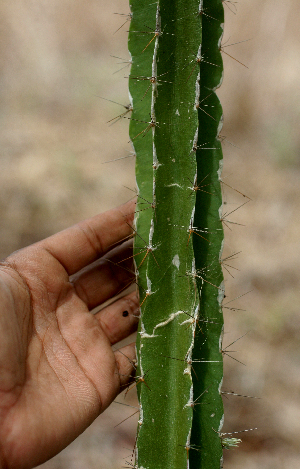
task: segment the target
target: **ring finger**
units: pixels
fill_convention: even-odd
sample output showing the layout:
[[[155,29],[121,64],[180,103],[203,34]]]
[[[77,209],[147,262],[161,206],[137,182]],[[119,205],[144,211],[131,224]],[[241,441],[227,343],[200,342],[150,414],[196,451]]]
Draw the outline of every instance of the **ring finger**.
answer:
[[[112,345],[127,337],[132,333],[136,331],[139,318],[139,302],[135,291],[117,300],[94,315],[100,323],[102,329]]]

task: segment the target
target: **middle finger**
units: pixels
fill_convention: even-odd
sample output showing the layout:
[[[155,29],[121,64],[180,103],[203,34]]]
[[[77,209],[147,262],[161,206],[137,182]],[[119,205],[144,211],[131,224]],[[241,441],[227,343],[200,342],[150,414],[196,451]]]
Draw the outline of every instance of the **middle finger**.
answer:
[[[133,258],[132,241],[124,243],[111,251],[110,253],[73,276],[70,280],[72,282],[77,294],[82,301],[84,301],[90,310],[118,294],[131,285],[135,277],[133,263]]]

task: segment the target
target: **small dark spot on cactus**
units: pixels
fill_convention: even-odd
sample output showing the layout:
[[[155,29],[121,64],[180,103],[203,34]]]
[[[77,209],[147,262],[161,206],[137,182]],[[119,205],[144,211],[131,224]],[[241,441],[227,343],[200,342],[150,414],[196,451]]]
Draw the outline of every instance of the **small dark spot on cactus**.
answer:
[[[122,316],[124,317],[128,317],[129,314],[127,310],[125,311],[123,311]]]

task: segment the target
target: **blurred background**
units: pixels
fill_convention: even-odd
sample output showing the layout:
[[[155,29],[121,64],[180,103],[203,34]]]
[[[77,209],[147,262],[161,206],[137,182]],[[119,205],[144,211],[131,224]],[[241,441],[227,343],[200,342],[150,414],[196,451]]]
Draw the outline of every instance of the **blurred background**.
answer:
[[[223,55],[225,67],[224,81],[219,93],[224,108],[224,200],[226,213],[234,210],[246,200],[240,192],[250,197],[251,201],[227,217],[234,223],[225,225],[226,256],[240,251],[225,272],[226,283],[225,326],[224,347],[239,339],[227,349],[240,363],[224,354],[225,376],[223,390],[256,398],[224,395],[225,413],[224,433],[259,428],[235,435],[243,440],[239,448],[225,452],[224,469],[295,469],[300,467],[300,242],[300,29],[300,11],[296,0],[223,1],[226,15]],[[126,0],[11,0],[0,2],[0,218],[0,259],[18,249],[52,234],[78,221],[127,201],[133,194],[127,187],[134,189],[134,160],[128,140],[128,119],[122,119],[111,126],[106,122],[123,113],[128,101],[127,89],[128,65],[127,38],[129,6]],[[39,467],[46,469],[120,469],[130,459],[137,421],[136,415],[115,427],[136,410],[114,403],[74,443],[50,461]],[[126,404],[136,405],[134,388],[126,396]],[[125,402],[121,395],[117,401]]]

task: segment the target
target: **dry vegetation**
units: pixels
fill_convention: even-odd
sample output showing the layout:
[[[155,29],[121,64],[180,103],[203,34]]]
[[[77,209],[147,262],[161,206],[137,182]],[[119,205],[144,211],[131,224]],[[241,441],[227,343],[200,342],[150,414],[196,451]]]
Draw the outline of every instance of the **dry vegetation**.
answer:
[[[223,133],[227,138],[224,142],[225,164],[223,178],[226,183],[250,196],[252,201],[228,217],[245,227],[233,224],[226,228],[226,255],[242,251],[232,265],[240,271],[230,269],[235,278],[226,273],[228,301],[248,291],[252,292],[229,304],[247,311],[226,311],[225,346],[244,334],[249,333],[228,349],[240,351],[231,355],[246,364],[241,364],[225,356],[224,390],[262,398],[257,399],[229,396],[225,397],[226,420],[224,431],[234,431],[257,427],[256,431],[241,434],[243,441],[240,448],[226,452],[225,469],[292,469],[300,466],[300,342],[299,238],[300,234],[300,135],[299,131],[300,97],[300,55],[299,10],[296,0],[253,0],[225,3],[226,12],[225,45],[251,39],[224,50],[248,66],[249,70],[224,54],[225,76],[220,95],[224,107],[225,123]],[[123,186],[134,188],[134,162],[132,157],[105,164],[109,160],[129,155],[126,118],[110,127],[105,122],[122,112],[123,107],[101,100],[99,96],[127,105],[127,68],[113,73],[124,65],[110,55],[127,58],[126,26],[113,34],[126,18],[113,13],[128,13],[128,1],[80,0],[12,0],[0,3],[0,95],[1,99],[0,128],[1,167],[0,176],[0,254],[2,258],[11,252],[51,234],[75,222],[114,206],[132,197],[132,193]],[[123,459],[133,446],[136,421],[135,417],[114,428],[132,410],[114,403],[80,438],[62,453],[41,467],[45,469],[116,469],[126,465]],[[231,211],[246,200],[242,196],[224,185],[226,210]],[[135,405],[134,390],[126,396],[126,402]]]

